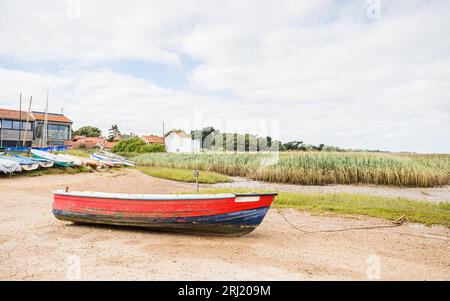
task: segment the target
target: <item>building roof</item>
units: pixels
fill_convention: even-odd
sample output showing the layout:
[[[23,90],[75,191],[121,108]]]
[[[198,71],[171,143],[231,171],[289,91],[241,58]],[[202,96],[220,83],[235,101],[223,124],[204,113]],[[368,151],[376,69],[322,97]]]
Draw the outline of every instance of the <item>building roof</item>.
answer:
[[[122,140],[122,138],[120,134],[121,133],[119,133],[115,135],[113,139],[114,142],[118,142]]]
[[[51,122],[71,123],[73,122],[68,118],[62,114],[54,113],[47,113],[47,120]],[[36,120],[39,120],[44,121],[45,119],[45,113],[43,112],[39,112],[33,111],[32,114]]]
[[[21,120],[26,121],[28,115],[28,117],[29,121],[33,121],[35,120],[32,115],[28,114],[28,112],[16,110],[2,109],[0,109],[0,118],[7,119],[17,120]]]
[[[165,135],[168,136],[173,134],[181,137],[191,138],[189,137],[192,137],[184,132],[185,131],[179,130],[172,130],[167,134]]]
[[[115,143],[113,142],[106,141],[104,145],[104,148],[108,149],[112,149],[115,145]]]
[[[155,143],[164,144],[164,138],[159,136],[153,135],[148,135],[146,136],[142,136],[142,139],[147,143]]]

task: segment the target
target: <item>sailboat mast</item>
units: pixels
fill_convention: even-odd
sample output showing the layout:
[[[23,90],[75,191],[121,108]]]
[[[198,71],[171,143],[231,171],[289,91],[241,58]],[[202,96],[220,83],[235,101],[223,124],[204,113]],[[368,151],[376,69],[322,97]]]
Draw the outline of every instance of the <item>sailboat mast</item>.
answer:
[[[49,89],[48,87],[47,94],[46,103],[44,119],[43,143],[43,146],[45,147],[47,146],[47,142],[48,128],[47,130],[48,122],[48,105],[49,93]]]
[[[28,111],[28,115],[26,117],[25,132],[24,131],[23,141],[23,145],[21,146],[25,146],[26,140],[26,135],[28,127],[29,121],[29,117],[31,112],[32,96],[30,98]]]
[[[21,111],[22,103],[22,93],[20,93],[19,104],[19,129],[18,140],[16,144],[16,146],[17,148],[20,144],[21,139],[22,123],[22,109]]]

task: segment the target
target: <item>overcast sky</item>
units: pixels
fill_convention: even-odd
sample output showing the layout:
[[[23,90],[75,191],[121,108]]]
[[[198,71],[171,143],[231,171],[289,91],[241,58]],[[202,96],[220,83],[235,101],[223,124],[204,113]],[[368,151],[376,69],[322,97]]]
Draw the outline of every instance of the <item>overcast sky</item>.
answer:
[[[33,110],[44,110],[47,87],[50,89],[50,111],[63,112],[73,120],[75,128],[85,125],[99,126],[104,132],[115,122],[122,131],[143,134],[162,134],[162,121],[166,121],[166,129],[173,127],[189,128],[212,124],[224,131],[234,125],[244,126],[253,131],[255,122],[261,127],[278,128],[282,141],[299,140],[314,144],[322,143],[341,147],[426,152],[450,152],[450,1],[426,1],[372,0],[334,1],[328,0],[294,1],[192,1],[115,1],[83,0],[41,1],[0,0],[0,107],[18,109],[20,91],[26,100],[33,95]]]

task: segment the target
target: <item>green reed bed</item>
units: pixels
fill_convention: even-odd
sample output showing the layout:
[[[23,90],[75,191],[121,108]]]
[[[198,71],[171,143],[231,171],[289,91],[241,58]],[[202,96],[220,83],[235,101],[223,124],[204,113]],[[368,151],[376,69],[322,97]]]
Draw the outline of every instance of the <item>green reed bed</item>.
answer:
[[[311,152],[283,152],[278,155],[265,153],[210,153],[188,154],[154,153],[142,154],[132,158],[138,165],[179,168],[186,169],[196,169],[215,172],[231,176],[241,176],[256,180],[272,182],[311,185],[344,184],[355,184],[359,183],[368,184],[421,187],[429,187],[450,185],[450,155],[429,155],[378,153],[365,153]]]

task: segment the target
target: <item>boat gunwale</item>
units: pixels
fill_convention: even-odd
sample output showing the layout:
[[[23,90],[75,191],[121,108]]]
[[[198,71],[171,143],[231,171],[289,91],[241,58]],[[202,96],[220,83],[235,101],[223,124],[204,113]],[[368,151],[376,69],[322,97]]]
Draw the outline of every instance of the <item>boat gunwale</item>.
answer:
[[[89,191],[79,192],[80,191],[67,192],[63,190],[59,190],[51,192],[55,195],[78,197],[86,198],[101,199],[127,200],[158,201],[172,201],[193,200],[197,200],[201,201],[208,200],[229,199],[239,197],[252,197],[257,196],[261,197],[268,196],[272,196],[274,197],[278,195],[277,193],[247,193],[249,194],[242,193],[232,194],[234,193],[224,194],[136,194],[116,193],[94,192]]]

